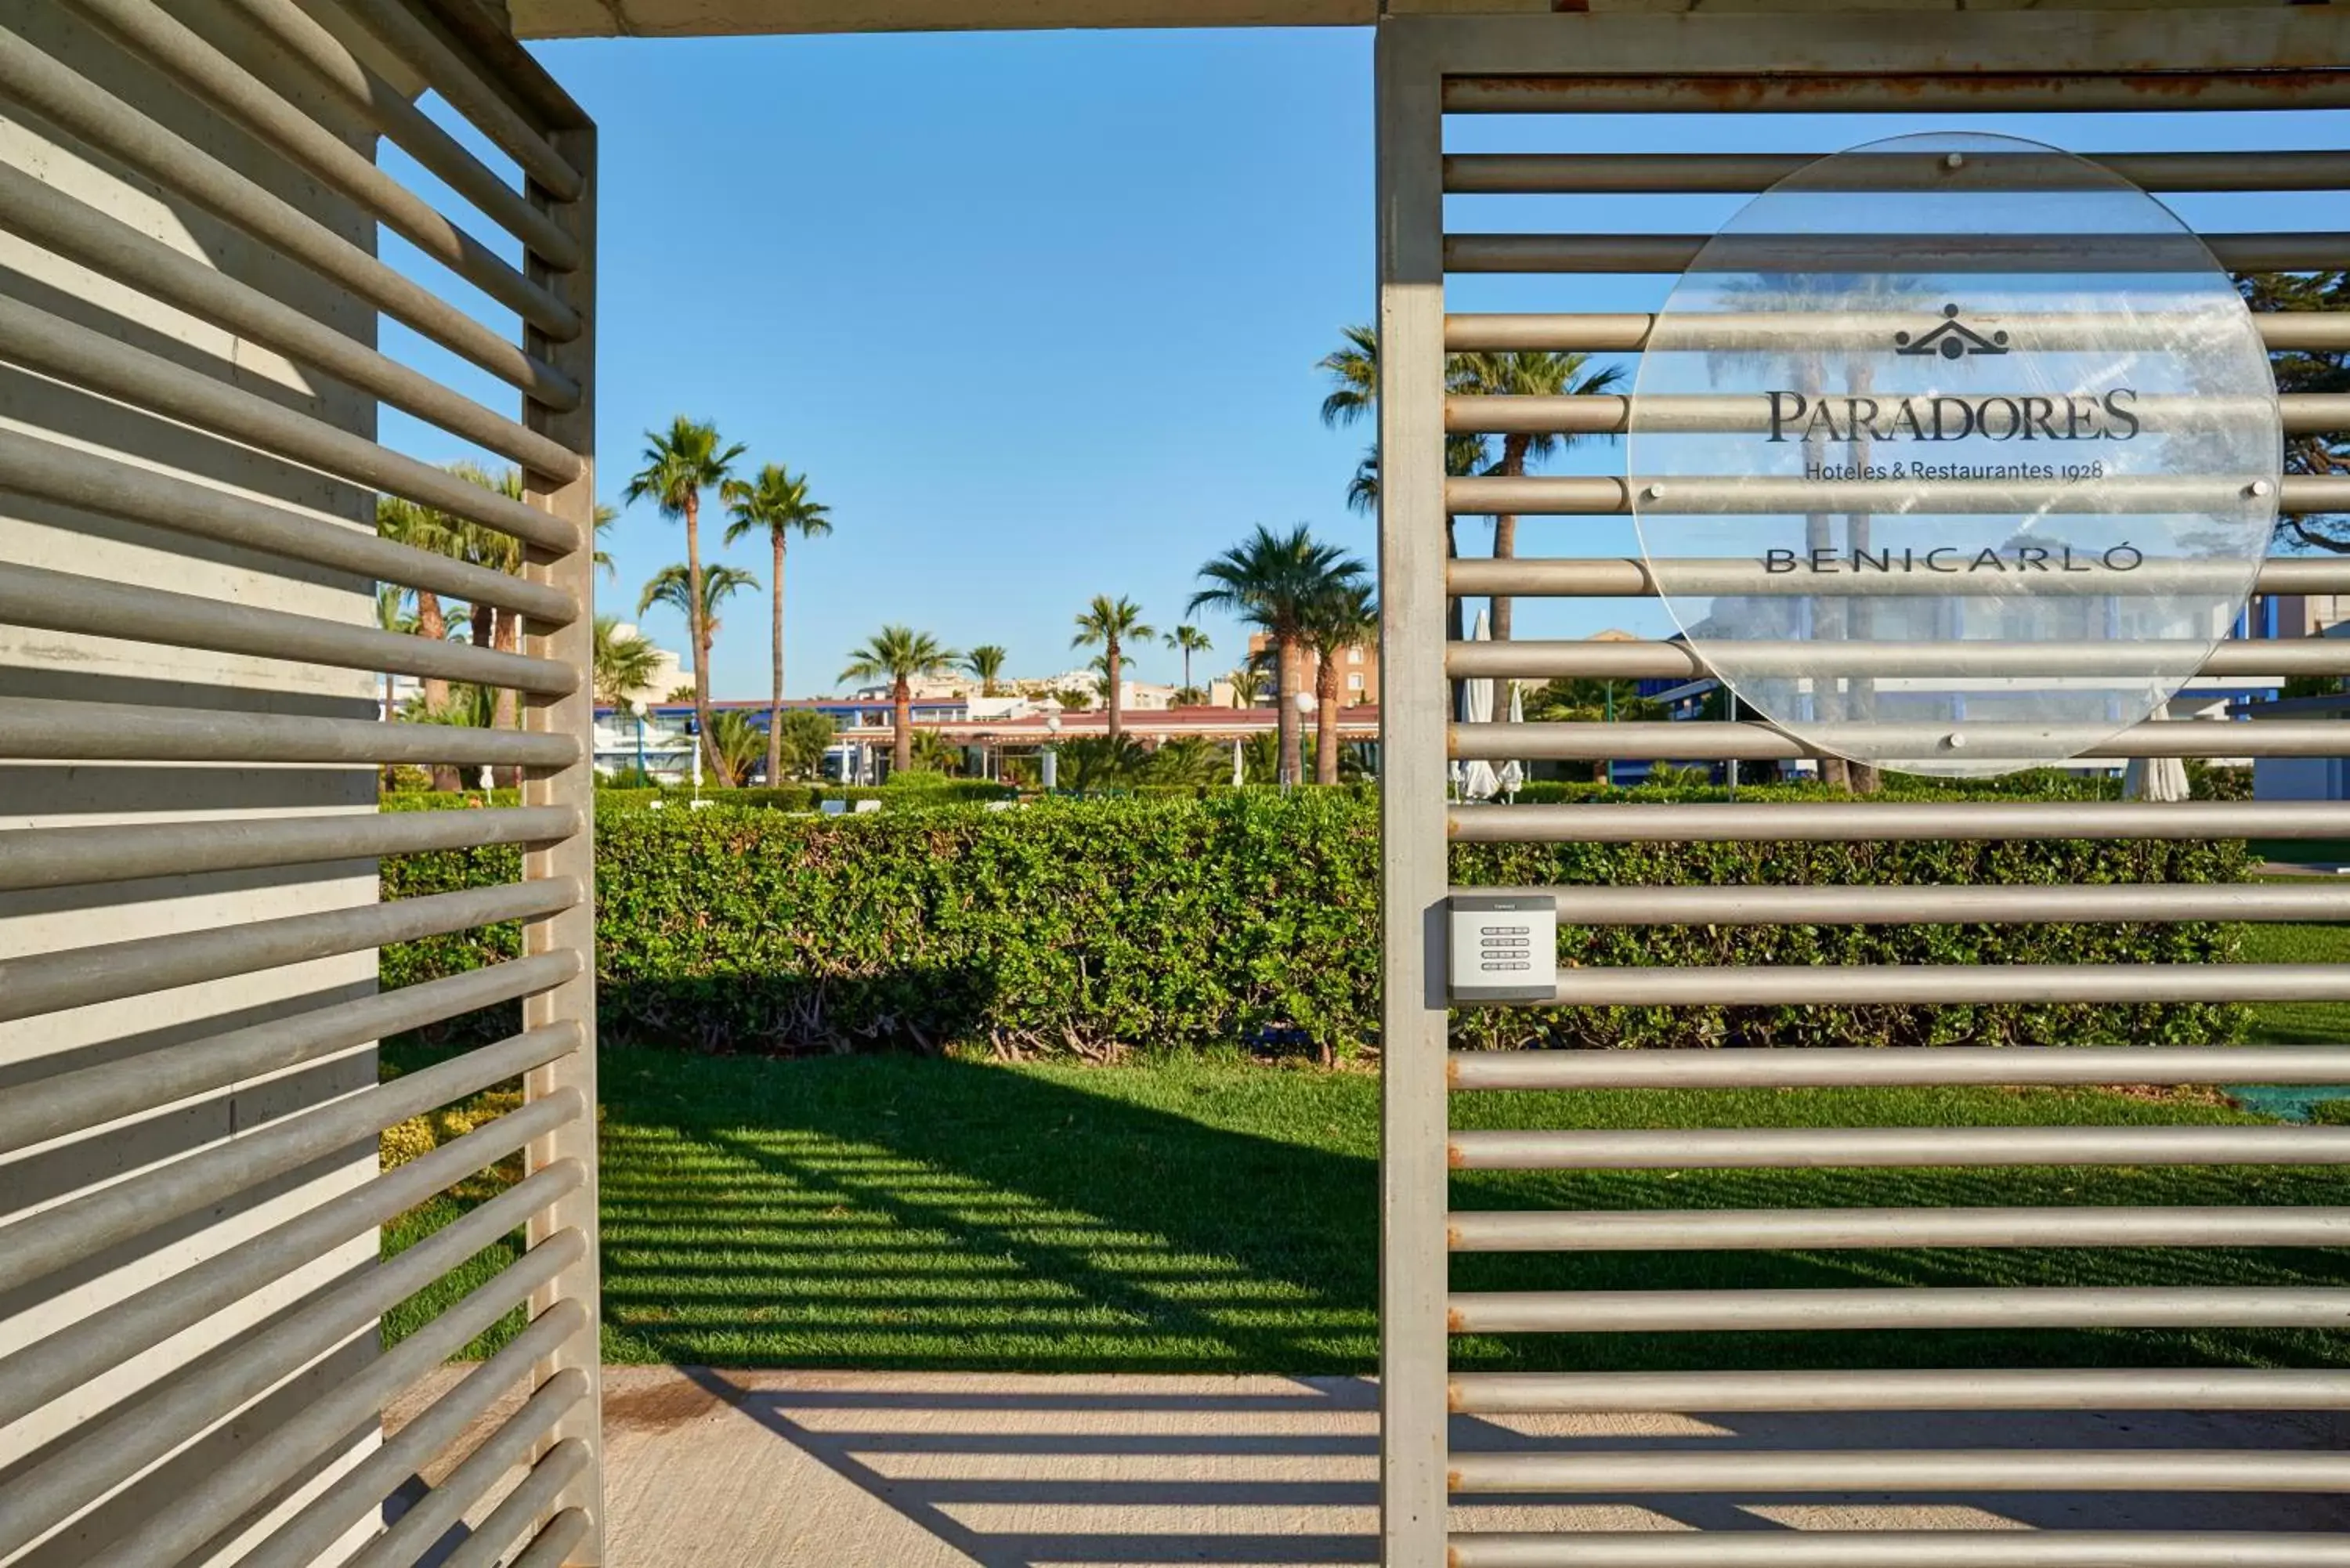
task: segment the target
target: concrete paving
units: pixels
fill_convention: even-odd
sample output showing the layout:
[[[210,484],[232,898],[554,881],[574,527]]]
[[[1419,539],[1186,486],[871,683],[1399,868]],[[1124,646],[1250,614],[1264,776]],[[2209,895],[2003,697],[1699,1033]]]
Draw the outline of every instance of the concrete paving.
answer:
[[[1081,1568],[1198,1563],[1232,1567],[1373,1563],[1377,1423],[1372,1385],[1352,1378],[748,1372],[618,1366],[605,1372],[610,1568]],[[2212,1494],[1909,1496],[1871,1494],[1498,1500],[1455,1510],[1457,1530],[2147,1529],[2350,1530],[2350,1499]],[[1832,1449],[2018,1448],[2339,1449],[2348,1433],[2336,1415],[1804,1416],[1458,1417],[1455,1449]],[[390,1413],[394,1428],[454,1381],[452,1368]]]

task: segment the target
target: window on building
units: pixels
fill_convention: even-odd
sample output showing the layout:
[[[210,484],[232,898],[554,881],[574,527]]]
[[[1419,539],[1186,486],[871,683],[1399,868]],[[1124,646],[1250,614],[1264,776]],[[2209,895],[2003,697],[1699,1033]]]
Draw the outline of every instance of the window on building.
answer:
[[[1347,650],[1347,663],[1358,665],[1363,662],[1363,649],[1359,647],[1350,647]]]
[[[1348,676],[1347,682],[1348,689],[1358,691],[1364,689],[1365,683],[1363,676],[1359,674],[1353,674]]]

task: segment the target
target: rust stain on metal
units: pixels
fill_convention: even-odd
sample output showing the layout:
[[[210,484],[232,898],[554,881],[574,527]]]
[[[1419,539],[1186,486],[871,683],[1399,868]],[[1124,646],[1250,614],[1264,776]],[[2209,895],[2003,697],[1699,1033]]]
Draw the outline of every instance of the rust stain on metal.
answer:
[[[1457,1384],[1448,1381],[1447,1391],[1447,1407],[1449,1411],[1459,1413],[1464,1409],[1461,1393]]]
[[[2294,99],[2338,93],[2349,73],[2322,61],[2235,71],[2162,70],[2060,76],[1949,70],[1877,75],[1792,72],[1770,76],[1705,74],[1677,77],[1620,76],[1481,76],[1451,78],[1443,86],[1443,106],[1447,110],[1511,112],[1557,107],[1601,110],[1629,100],[1670,100],[1675,107],[1728,111],[1814,104],[1846,109],[1854,96],[1920,104],[2015,97],[2061,100],[2093,87],[2116,89],[2116,96],[2148,100],[2148,106],[2191,104],[2229,85],[2256,86],[2265,107],[2287,107]]]
[[[1448,1225],[1446,1234],[1448,1251],[1461,1251],[1461,1233],[1456,1226]]]
[[[1448,1140],[1447,1148],[1448,1165],[1453,1168],[1468,1168],[1465,1153],[1457,1144]]]
[[[1447,1308],[1447,1327],[1450,1334],[1461,1334],[1466,1332],[1465,1317],[1458,1308]]]

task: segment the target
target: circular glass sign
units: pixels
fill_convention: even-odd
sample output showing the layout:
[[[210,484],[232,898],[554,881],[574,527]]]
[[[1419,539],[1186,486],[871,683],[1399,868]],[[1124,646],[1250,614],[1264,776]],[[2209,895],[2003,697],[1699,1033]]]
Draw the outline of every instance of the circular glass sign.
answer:
[[[1902,137],[1819,160],[1753,200],[1707,245],[1672,291],[1640,361],[1628,446],[1629,489],[1643,553],[1663,601],[1697,653],[1756,712],[1826,753],[1915,773],[1987,775],[2075,757],[2157,712],[2196,672],[2244,606],[2275,521],[2282,450],[2274,383],[2260,335],[2230,280],[2199,240],[2158,201],[2099,166],[2030,141],[1972,133]]]

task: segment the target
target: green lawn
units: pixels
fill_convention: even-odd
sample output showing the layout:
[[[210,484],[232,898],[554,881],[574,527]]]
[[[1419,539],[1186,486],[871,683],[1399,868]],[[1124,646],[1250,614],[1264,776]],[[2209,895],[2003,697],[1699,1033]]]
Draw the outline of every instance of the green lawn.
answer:
[[[2242,957],[2245,961],[2350,964],[2350,925],[2253,924],[2245,927]],[[2350,1044],[2350,1003],[2330,1002],[2262,1003],[2255,1007],[2251,1039],[2262,1042],[2288,1044]]]
[[[606,1353],[611,1360],[750,1366],[1351,1372],[1370,1370],[1375,1348],[1377,1080],[1225,1062],[1117,1067],[999,1066],[906,1057],[775,1061],[612,1049],[603,1054]],[[2067,1171],[1482,1173],[1455,1177],[1454,1205],[1468,1208],[2054,1203],[2299,1203],[2343,1201],[2339,1172],[2130,1169]],[[1918,1251],[1470,1256],[1454,1264],[1459,1288],[1676,1288],[1893,1284],[2350,1283],[2350,1257],[2321,1251]],[[2152,1363],[2350,1365],[2350,1345],[2319,1333],[2243,1330],[2116,1333],[1533,1336],[1461,1342],[1458,1364],[1488,1367]],[[2249,1119],[2218,1102],[2096,1092],[1983,1091],[1464,1095],[1454,1108],[1461,1126],[1643,1126],[2223,1121]],[[455,1210],[446,1200],[399,1227],[387,1244],[400,1246]],[[423,1309],[420,1301],[391,1320],[396,1334]]]

